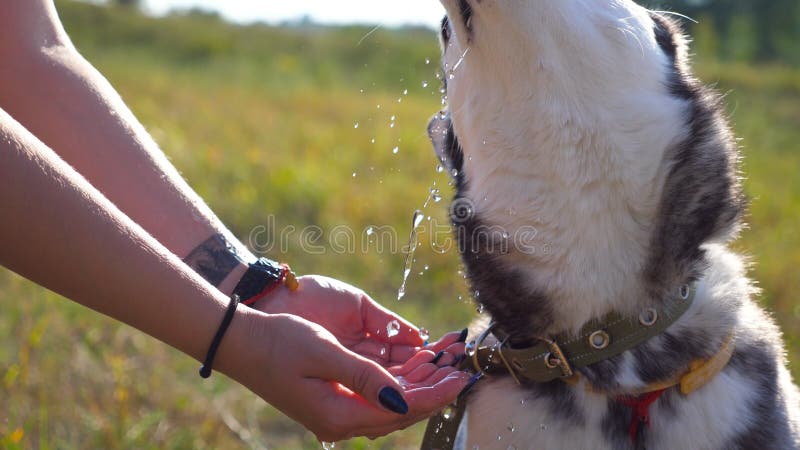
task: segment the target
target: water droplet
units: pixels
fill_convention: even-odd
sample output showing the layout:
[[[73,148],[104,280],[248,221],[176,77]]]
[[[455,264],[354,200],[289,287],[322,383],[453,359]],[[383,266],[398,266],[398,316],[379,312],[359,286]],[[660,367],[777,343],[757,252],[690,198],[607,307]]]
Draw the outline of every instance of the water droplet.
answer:
[[[419,331],[419,337],[424,341],[428,341],[430,337],[430,334],[428,330],[424,328],[420,328]]]
[[[455,416],[453,409],[454,408],[447,406],[442,412],[442,416],[445,420],[449,420]]]
[[[360,125],[359,122],[355,122],[354,127],[354,129],[358,129]]]
[[[540,430],[545,431],[548,429],[547,425],[543,424],[540,425]]]
[[[516,429],[515,425],[512,423],[510,423],[508,427],[507,427],[510,432],[514,433]]]
[[[408,89],[404,89],[403,94],[404,95],[408,95]]]
[[[425,88],[427,88],[429,86],[429,82],[427,81],[423,81],[422,83],[422,87]]]
[[[400,325],[398,321],[394,320],[388,323],[386,328],[388,337],[391,338],[398,335],[400,330]]]
[[[394,154],[398,154],[399,152],[399,146],[398,148],[397,146],[393,148],[392,153]]]
[[[440,202],[442,199],[441,193],[439,189],[437,188],[431,188],[430,191],[431,200],[432,200],[436,203]]]
[[[523,399],[520,399],[520,405],[524,405],[526,403],[526,399],[525,398],[521,398]]]
[[[377,109],[381,109],[381,105],[379,104],[377,104]]]
[[[392,128],[396,127],[395,126],[395,123],[393,122],[391,123],[390,123],[389,127]]]
[[[477,308],[477,312],[480,314],[483,314],[485,310],[485,306],[482,304],[478,304]]]
[[[374,227],[370,227],[366,230],[366,234],[369,236],[370,236],[374,235],[375,231]]]
[[[425,217],[423,212],[419,210],[418,210],[414,212],[413,220],[413,228],[418,228],[424,219],[424,217]]]
[[[331,450],[335,448],[335,443],[323,442],[321,443],[324,450]]]
[[[387,352],[386,348],[381,348],[380,353],[381,356],[385,356]]]
[[[356,172],[353,172],[352,175],[353,178],[356,178],[357,174]]]
[[[453,71],[452,69],[447,72],[448,76],[449,79],[452,80],[455,78],[454,69]]]
[[[457,177],[459,173],[457,169],[452,169],[451,174],[453,177]]]
[[[428,65],[429,65],[431,61],[429,60],[431,59],[427,58],[425,60],[425,64]]]
[[[424,268],[425,271],[427,271],[431,268],[430,267],[429,265],[425,265]]]
[[[373,144],[375,144],[376,140],[375,138],[372,138],[370,142]]]
[[[502,439],[502,435],[497,435],[497,441],[501,441]]]

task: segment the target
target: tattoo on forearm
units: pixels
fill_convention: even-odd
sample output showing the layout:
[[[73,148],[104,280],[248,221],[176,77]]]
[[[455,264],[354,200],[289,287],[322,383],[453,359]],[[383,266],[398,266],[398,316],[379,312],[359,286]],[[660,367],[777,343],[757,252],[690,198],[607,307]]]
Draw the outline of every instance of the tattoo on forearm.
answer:
[[[235,249],[222,234],[218,234],[211,237],[196,248],[184,259],[185,263],[215,287],[219,286],[222,282],[241,260]]]

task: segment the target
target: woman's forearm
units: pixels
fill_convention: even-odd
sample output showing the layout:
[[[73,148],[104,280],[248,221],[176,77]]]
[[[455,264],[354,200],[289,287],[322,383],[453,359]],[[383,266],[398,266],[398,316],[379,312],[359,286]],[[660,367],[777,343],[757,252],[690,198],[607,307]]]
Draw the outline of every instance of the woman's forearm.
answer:
[[[181,261],[128,218],[47,147],[0,109],[0,264],[52,290],[95,310],[127,323],[171,345],[199,360],[203,357],[226,308],[227,298],[186,267]],[[237,318],[231,329],[244,325]],[[233,353],[223,348],[219,356]],[[226,344],[233,345],[236,339],[232,337]]]
[[[47,0],[29,0],[33,3],[44,3],[39,12],[40,20],[51,25],[38,33],[52,35],[40,45],[19,45],[17,54],[5,58],[0,69],[0,106],[73,167],[129,217],[175,254],[188,263],[210,282],[229,293],[245,269],[244,263],[254,258],[246,248],[236,240],[197,194],[191,189],[103,76],[78,54],[64,34],[54,10]],[[239,255],[238,261],[230,251],[221,253],[217,251],[221,240]]]

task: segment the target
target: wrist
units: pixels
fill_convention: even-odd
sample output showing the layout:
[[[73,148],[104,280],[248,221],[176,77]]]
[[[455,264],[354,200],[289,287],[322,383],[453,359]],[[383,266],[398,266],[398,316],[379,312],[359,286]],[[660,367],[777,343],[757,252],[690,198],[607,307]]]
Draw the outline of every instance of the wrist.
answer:
[[[261,352],[252,352],[253,343],[258,342],[264,345],[271,345],[270,330],[267,324],[268,315],[259,312],[240,304],[232,321],[226,335],[219,348],[214,370],[224,374],[237,381],[246,384],[245,378],[248,373],[253,372],[255,367],[261,367],[254,359],[260,356]]]
[[[237,285],[249,268],[249,264],[240,261],[231,271],[219,285],[218,290],[227,296],[231,295]]]

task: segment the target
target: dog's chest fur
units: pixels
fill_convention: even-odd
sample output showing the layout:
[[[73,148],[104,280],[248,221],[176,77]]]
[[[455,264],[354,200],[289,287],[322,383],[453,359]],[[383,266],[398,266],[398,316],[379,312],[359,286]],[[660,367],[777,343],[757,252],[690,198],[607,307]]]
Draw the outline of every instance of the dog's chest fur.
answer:
[[[674,23],[627,0],[579,0],[515,2],[445,0],[449,21],[443,25],[444,69],[450,111],[433,119],[429,130],[440,159],[455,176],[457,191],[453,219],[469,281],[488,314],[521,345],[537,337],[577,331],[581,326],[612,311],[633,315],[673,296],[680,285],[700,279],[698,294],[692,308],[664,333],[627,352],[581,370],[582,384],[572,387],[561,382],[517,387],[510,378],[492,378],[480,384],[471,397],[460,440],[466,449],[797,448],[800,444],[797,391],[786,369],[779,331],[750,298],[755,294],[741,259],[724,246],[737,233],[744,205],[737,173],[738,153],[717,97],[693,79],[687,63],[685,41]],[[632,411],[614,401],[615,394],[633,391],[675,375],[694,361],[710,358],[733,332],[737,344],[731,362],[710,384],[688,397],[671,390],[651,408],[652,423],[634,444],[627,434]],[[607,394],[589,393],[586,382]]]

